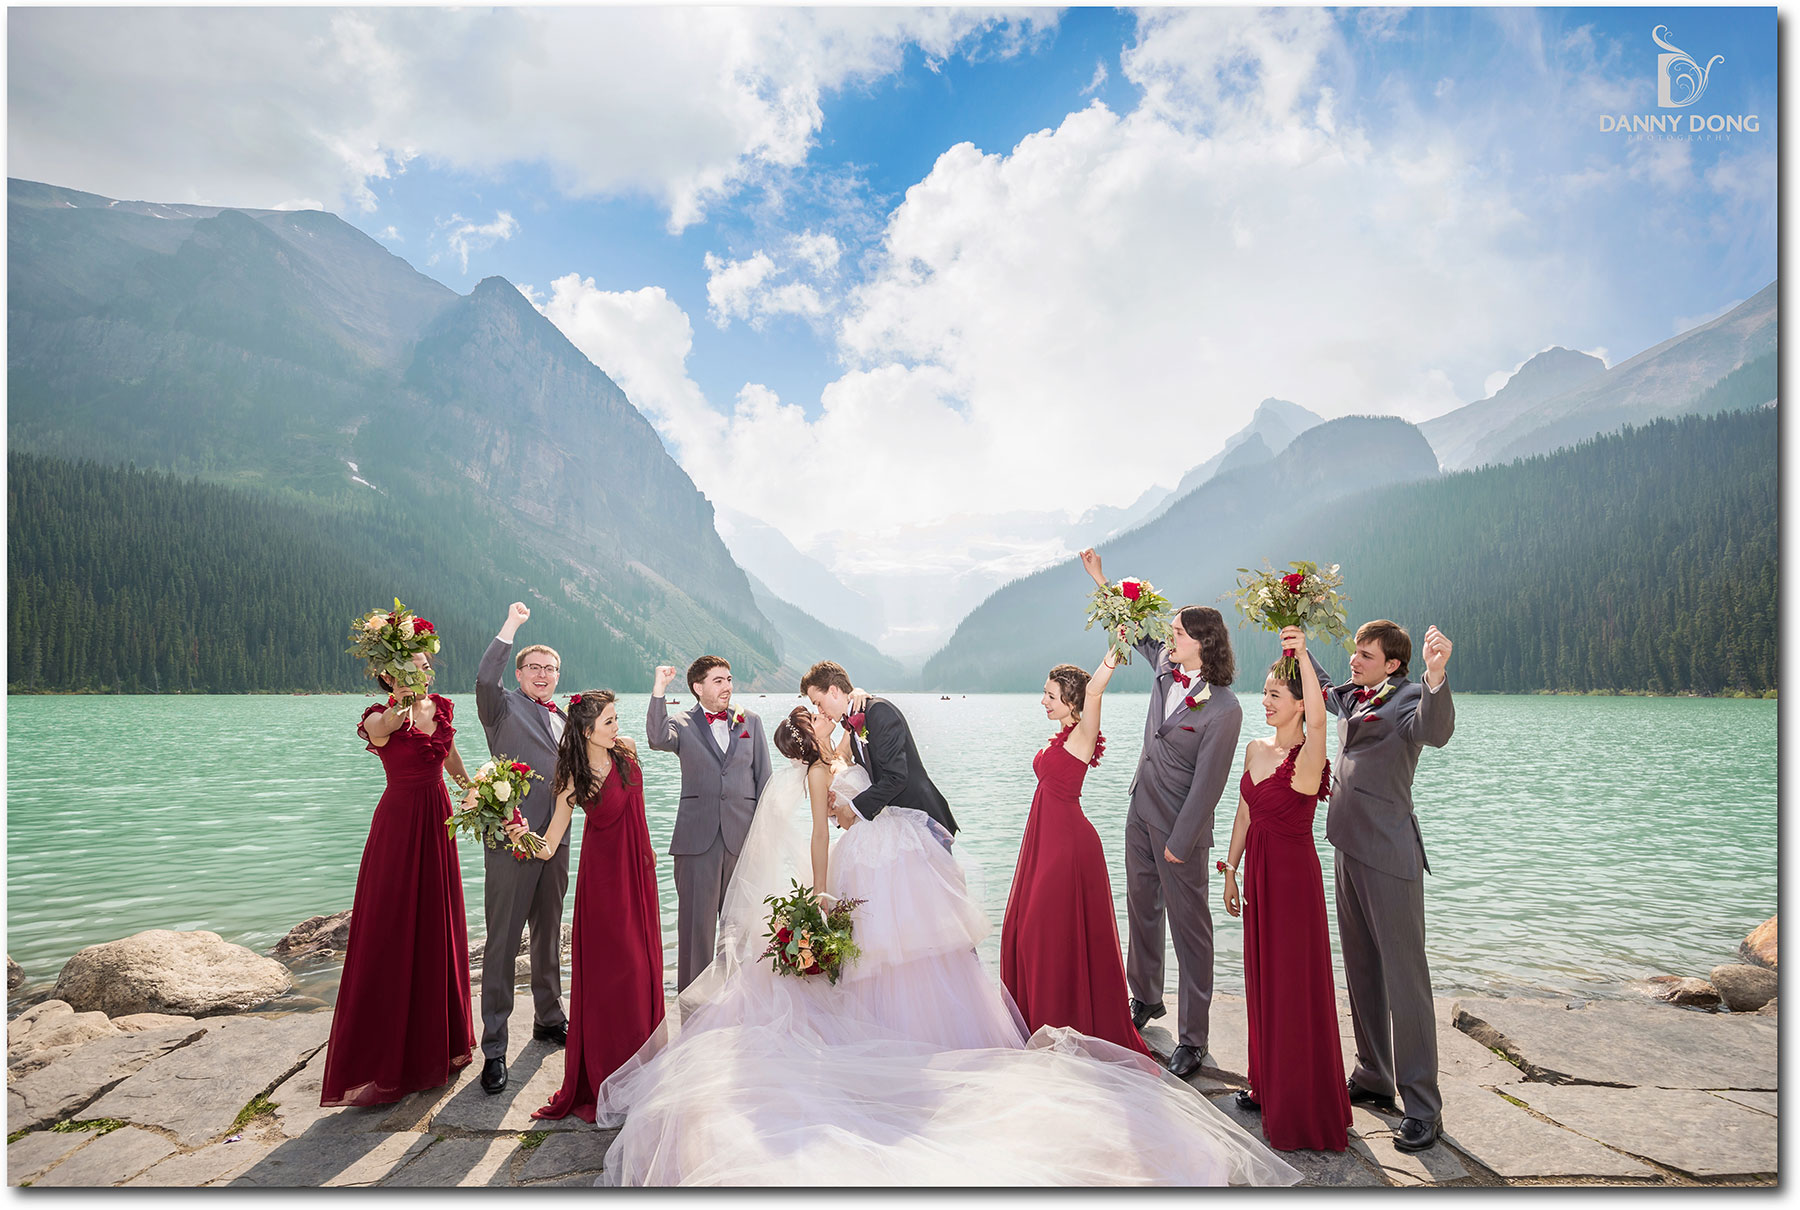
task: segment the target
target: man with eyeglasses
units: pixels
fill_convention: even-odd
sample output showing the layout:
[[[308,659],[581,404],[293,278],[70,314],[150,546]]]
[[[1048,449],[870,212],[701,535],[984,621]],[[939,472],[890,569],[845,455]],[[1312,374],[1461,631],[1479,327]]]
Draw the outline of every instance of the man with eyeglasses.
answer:
[[[562,1000],[560,940],[564,900],[569,880],[569,845],[566,837],[549,860],[517,861],[508,848],[485,849],[485,916],[487,933],[482,967],[483,1069],[479,1080],[486,1093],[497,1094],[507,1086],[508,1023],[514,1004],[514,968],[524,926],[529,925],[531,986],[534,1004],[533,1037],[559,1046],[567,1044],[567,1018]],[[520,625],[530,618],[530,609],[517,601],[479,664],[476,691],[478,711],[491,755],[527,763],[539,776],[519,806],[530,828],[541,837],[548,826],[554,806],[553,784],[557,750],[567,721],[553,698],[560,674],[560,658],[553,648],[540,644],[524,647],[513,656],[518,689],[505,689],[501,682],[502,670]]]

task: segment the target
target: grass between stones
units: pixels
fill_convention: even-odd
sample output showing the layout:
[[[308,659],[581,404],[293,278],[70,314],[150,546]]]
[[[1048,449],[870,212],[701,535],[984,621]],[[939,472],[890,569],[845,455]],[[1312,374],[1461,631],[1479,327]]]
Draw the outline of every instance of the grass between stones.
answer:
[[[1525,1109],[1529,1109],[1528,1103],[1502,1092],[1495,1091],[1503,1099],[1520,1108]]]
[[[266,1095],[257,1095],[238,1114],[233,1124],[233,1130],[240,1130],[248,1124],[261,1117],[272,1116],[274,1110],[279,1107],[278,1103],[271,1102]]]
[[[29,1129],[20,1129],[9,1134],[7,1141],[9,1146],[14,1142],[31,1132]]]
[[[550,1132],[546,1130],[524,1132],[520,1136],[521,1149],[526,1150],[534,1149],[546,1140]]]
[[[91,1131],[102,1135],[126,1126],[127,1122],[114,1118],[103,1118],[78,1121],[68,1120],[53,1125],[50,1130],[57,1133],[67,1133]]]

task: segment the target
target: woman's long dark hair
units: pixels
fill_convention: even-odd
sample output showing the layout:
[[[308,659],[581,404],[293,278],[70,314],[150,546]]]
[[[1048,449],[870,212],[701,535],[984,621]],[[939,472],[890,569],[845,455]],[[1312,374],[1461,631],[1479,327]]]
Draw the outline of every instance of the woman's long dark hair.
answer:
[[[607,706],[615,702],[617,696],[610,690],[593,690],[573,695],[558,752],[552,793],[558,797],[565,788],[573,785],[575,799],[583,804],[599,799],[602,788],[601,780],[594,775],[587,753],[587,737]],[[623,746],[615,744],[611,752],[623,785],[633,785],[632,772],[637,763]]]
[[[777,725],[772,738],[779,753],[791,759],[801,761],[809,768],[824,758],[812,728],[814,716],[806,706],[798,706]]]

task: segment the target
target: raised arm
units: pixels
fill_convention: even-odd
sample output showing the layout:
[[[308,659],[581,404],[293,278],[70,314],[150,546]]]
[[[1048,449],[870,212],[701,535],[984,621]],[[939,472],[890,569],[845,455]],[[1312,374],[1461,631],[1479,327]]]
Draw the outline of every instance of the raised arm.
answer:
[[[1323,704],[1330,714],[1343,715],[1342,696],[1324,668],[1310,651],[1303,651],[1302,664],[1310,667],[1321,687]]]
[[[677,673],[676,669],[670,666],[658,666],[655,671],[651,699],[647,712],[647,728],[649,745],[656,750],[670,752],[679,752],[680,732],[668,715],[664,694],[670,682]]]
[[[867,790],[853,798],[854,809],[865,819],[873,819],[909,784],[911,771],[905,745],[905,725],[896,708],[889,703],[877,701],[871,703],[865,715],[865,726],[868,732],[867,745],[871,752],[871,764],[879,767],[880,775]]]
[[[478,667],[476,690],[478,717],[484,728],[493,728],[506,717],[510,705],[501,680],[506,663],[512,649],[518,621],[510,612],[507,622],[485,651]],[[521,604],[515,603],[512,609],[516,611],[525,609]]]
[[[1291,626],[1283,629],[1280,636],[1282,646],[1296,654],[1303,690],[1305,738],[1290,779],[1291,788],[1303,795],[1312,795],[1318,792],[1327,757],[1326,750],[1327,712],[1325,698],[1316,665],[1306,650],[1306,637],[1303,628]]]
[[[1425,673],[1424,688],[1417,711],[1401,723],[1402,736],[1411,742],[1442,748],[1454,733],[1455,714],[1452,696],[1447,684],[1447,663],[1451,653],[1452,643],[1433,625],[1427,631],[1424,642]]]
[[[811,887],[817,892],[824,892],[827,883],[830,838],[829,825],[832,813],[828,804],[828,794],[832,776],[831,768],[825,761],[817,761],[808,768],[806,778],[812,817],[810,844],[812,875]]]
[[[1104,693],[1117,665],[1112,659],[1110,649],[1092,674],[1086,687],[1080,720],[1065,743],[1065,750],[1083,762],[1091,760],[1100,730],[1101,707]]]
[[[414,699],[410,697],[393,698],[390,694],[391,702],[379,713],[366,715],[359,727],[372,746],[379,748],[385,746],[387,739],[407,722],[410,716],[410,707]]]

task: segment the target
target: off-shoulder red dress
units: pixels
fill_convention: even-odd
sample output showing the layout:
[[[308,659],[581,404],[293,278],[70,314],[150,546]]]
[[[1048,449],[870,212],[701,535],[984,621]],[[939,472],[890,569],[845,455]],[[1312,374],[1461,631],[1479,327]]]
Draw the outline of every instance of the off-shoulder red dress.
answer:
[[[368,746],[382,761],[388,784],[375,809],[358,874],[350,932],[323,1072],[322,1106],[371,1105],[394,1102],[415,1091],[443,1085],[470,1060],[475,1047],[463,889],[457,851],[444,823],[453,810],[442,773],[454,735],[452,702],[434,693],[435,729],[429,736],[406,723],[380,747]],[[383,708],[374,704],[363,713],[363,721]]]

